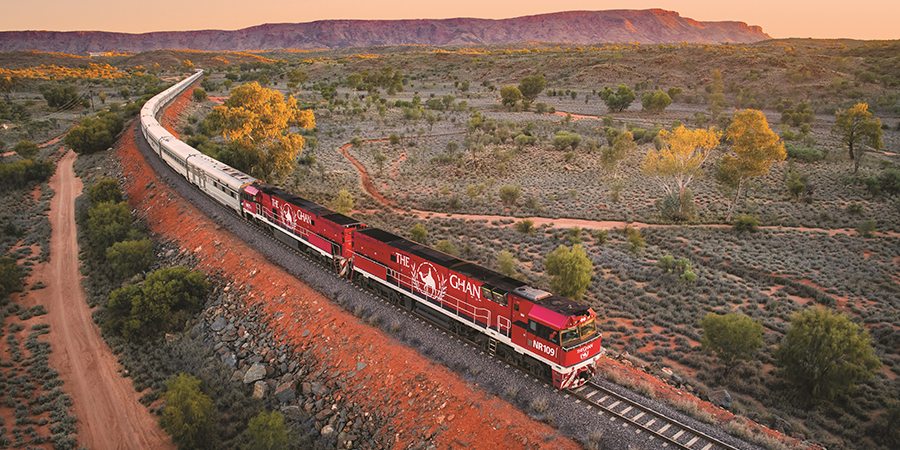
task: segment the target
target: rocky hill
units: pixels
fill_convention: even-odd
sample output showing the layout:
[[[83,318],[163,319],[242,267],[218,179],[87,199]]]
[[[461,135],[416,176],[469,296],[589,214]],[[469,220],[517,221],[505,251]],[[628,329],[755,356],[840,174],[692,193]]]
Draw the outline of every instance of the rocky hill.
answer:
[[[694,43],[746,43],[769,39],[760,27],[732,21],[714,22],[701,22],[682,17],[676,12],[657,9],[645,10],[573,11],[496,20],[467,18],[400,20],[330,20],[293,24],[267,24],[234,31],[214,30],[158,32],[139,34],[118,33],[95,31],[71,32],[37,31],[14,31],[0,32],[0,51],[33,50],[79,54],[87,52],[123,51],[138,52],[160,49],[188,49],[210,51],[235,51],[281,49],[324,49],[411,44],[437,46],[453,45],[470,46],[527,42],[560,42],[578,44],[633,42],[648,44],[689,42]]]

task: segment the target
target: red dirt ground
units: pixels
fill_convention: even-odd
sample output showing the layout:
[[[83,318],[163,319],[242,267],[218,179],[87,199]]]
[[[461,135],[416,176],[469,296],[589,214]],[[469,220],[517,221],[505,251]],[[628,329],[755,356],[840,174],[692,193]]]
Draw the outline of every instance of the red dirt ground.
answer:
[[[40,281],[48,288],[32,291],[18,302],[24,306],[43,304],[49,312],[39,320],[50,325],[51,332],[46,337],[53,350],[49,357],[49,365],[60,372],[64,391],[71,395],[73,406],[70,413],[78,418],[76,437],[79,443],[93,449],[175,449],[171,440],[165,435],[147,409],[138,402],[140,394],[134,391],[130,381],[119,374],[121,368],[91,319],[91,312],[80,287],[81,281],[74,215],[74,199],[81,193],[82,183],[75,175],[72,164],[76,154],[66,149],[67,153],[59,162],[49,186],[56,192],[51,200],[49,216],[52,229],[49,262],[36,265],[27,282],[30,286]]]
[[[152,232],[178,243],[185,249],[196,254],[201,262],[197,269],[218,274],[240,286],[252,287],[252,293],[244,301],[246,305],[261,304],[270,317],[283,314],[269,323],[270,328],[285,341],[296,348],[308,349],[318,344],[319,357],[343,373],[357,370],[357,362],[368,364],[357,377],[366,376],[363,389],[342,391],[343,396],[356,403],[383,402],[372,413],[391,411],[399,413],[392,419],[395,427],[402,430],[384,445],[405,448],[418,438],[417,430],[426,426],[431,433],[446,424],[450,429],[433,437],[433,442],[439,448],[467,446],[474,449],[519,448],[542,448],[575,449],[581,447],[575,442],[558,436],[547,444],[544,437],[557,434],[553,428],[533,420],[507,403],[482,391],[445,367],[433,363],[414,350],[399,344],[379,329],[366,325],[275,265],[230,233],[222,229],[167,187],[146,164],[135,144],[136,127],[132,127],[119,142],[116,155],[121,159],[127,183],[126,190],[130,203],[146,221]],[[304,339],[302,327],[295,327],[292,318],[316,324],[315,331]],[[165,115],[178,115],[187,102],[187,96],[181,96]],[[382,401],[386,393],[390,400],[403,399],[395,407]],[[145,189],[151,181],[156,188]]]

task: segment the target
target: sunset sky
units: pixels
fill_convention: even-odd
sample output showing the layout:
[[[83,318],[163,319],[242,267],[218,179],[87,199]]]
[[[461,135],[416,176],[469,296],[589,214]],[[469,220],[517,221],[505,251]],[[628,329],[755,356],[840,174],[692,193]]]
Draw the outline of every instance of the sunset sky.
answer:
[[[554,1],[520,0],[512,1],[456,0],[445,3],[416,0],[395,0],[388,2],[353,0],[312,1],[304,0],[205,0],[201,1],[165,0],[137,2],[117,0],[30,0],[26,1],[9,1],[0,8],[0,31],[21,30],[53,30],[58,31],[93,30],[135,33],[211,29],[233,30],[266,23],[294,23],[328,19],[408,19],[470,17],[494,19],[572,10],[641,9],[660,8],[679,12],[684,17],[702,21],[738,21],[760,26],[772,37],[854,38],[859,39],[899,39],[900,31],[896,21],[900,18],[900,0],[859,0],[851,2],[834,0],[761,0],[749,1],[695,0],[619,1],[558,0]]]

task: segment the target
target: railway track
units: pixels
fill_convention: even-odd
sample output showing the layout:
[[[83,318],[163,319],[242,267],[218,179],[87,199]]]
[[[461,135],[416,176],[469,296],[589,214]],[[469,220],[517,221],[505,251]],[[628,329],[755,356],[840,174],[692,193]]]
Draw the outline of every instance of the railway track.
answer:
[[[587,404],[591,407],[600,409],[599,415],[609,415],[611,420],[619,420],[632,425],[642,432],[649,434],[649,440],[657,440],[679,449],[690,450],[739,450],[733,446],[666,415],[628,399],[591,381],[583,386],[567,391],[567,395]]]

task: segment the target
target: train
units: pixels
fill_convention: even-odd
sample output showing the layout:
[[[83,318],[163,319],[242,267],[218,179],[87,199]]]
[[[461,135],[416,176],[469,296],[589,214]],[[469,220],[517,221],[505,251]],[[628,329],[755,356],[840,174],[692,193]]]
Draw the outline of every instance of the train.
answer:
[[[493,355],[533,374],[561,390],[579,387],[594,377],[601,354],[601,333],[597,326],[596,313],[589,307],[531,286],[524,282],[364,223],[257,179],[207,156],[173,136],[156,119],[158,112],[203,76],[202,69],[145,102],[141,111],[140,124],[143,135],[156,155],[191,184],[234,213],[258,226],[282,242],[333,269],[335,273],[396,305],[416,314],[471,342]]]

